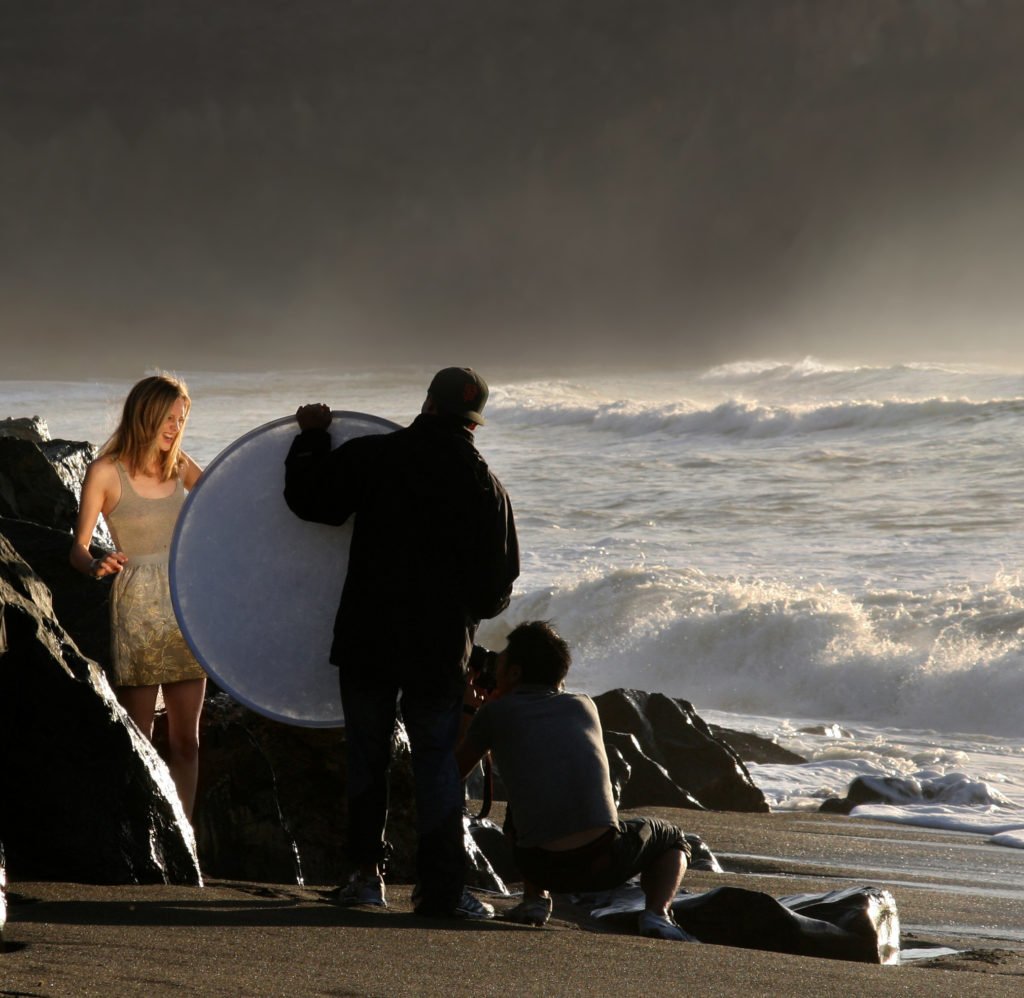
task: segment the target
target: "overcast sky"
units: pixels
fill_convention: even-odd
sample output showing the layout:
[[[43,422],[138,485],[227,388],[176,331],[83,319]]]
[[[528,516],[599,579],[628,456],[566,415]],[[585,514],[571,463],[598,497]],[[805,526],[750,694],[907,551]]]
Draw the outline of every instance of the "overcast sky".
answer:
[[[1024,118],[1024,5],[1014,0],[537,0],[1,0],[0,5],[0,331],[4,340],[0,376],[136,374],[146,367],[360,366],[393,361],[535,369],[594,365],[704,364],[756,356],[886,360],[961,358],[1021,362]]]

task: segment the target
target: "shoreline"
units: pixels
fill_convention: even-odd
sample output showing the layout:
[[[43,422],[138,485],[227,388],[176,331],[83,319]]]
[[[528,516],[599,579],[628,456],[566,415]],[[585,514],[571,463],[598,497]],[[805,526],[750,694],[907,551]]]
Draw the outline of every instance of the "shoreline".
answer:
[[[625,993],[670,994],[697,987],[702,995],[914,995],[1019,995],[1024,984],[1024,851],[986,846],[974,836],[825,815],[798,813],[748,814],[645,809],[702,836],[727,873],[688,872],[682,886],[695,894],[724,884],[781,896],[872,884],[892,891],[900,914],[902,950],[945,947],[943,955],[888,967],[721,946],[661,942],[601,928],[564,897],[557,898],[553,921],[542,930],[501,922],[474,923],[426,920],[411,914],[410,884],[388,884],[389,910],[339,909],[320,901],[317,885],[303,886],[212,880],[203,888],[168,886],[103,886],[12,880],[0,984],[4,994],[70,996],[191,993],[205,995],[384,995],[482,993],[621,995]],[[492,898],[500,914],[514,899]]]

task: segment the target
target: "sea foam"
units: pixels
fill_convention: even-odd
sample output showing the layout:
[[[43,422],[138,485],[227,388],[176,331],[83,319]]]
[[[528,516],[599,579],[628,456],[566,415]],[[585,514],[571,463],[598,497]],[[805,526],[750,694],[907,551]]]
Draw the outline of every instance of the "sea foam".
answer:
[[[639,567],[595,574],[574,584],[519,594],[500,625],[484,625],[480,639],[500,645],[504,632],[518,620],[552,618],[574,649],[573,685],[592,693],[615,687],[643,688],[690,700],[698,706],[739,713],[859,720],[878,725],[1013,736],[1024,734],[1024,660],[1018,635],[1024,615],[1024,588],[1016,578],[1002,577],[983,587],[963,586],[929,593],[871,592],[859,597],[817,585],[804,589],[782,581],[713,577],[701,573]]]

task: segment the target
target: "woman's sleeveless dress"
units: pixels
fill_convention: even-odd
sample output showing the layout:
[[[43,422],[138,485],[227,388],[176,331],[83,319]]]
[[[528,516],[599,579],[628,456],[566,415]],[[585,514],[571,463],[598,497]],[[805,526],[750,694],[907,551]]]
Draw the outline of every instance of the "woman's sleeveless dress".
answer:
[[[115,508],[105,517],[118,550],[126,554],[129,560],[115,578],[110,602],[112,647],[115,684],[121,686],[147,686],[205,677],[205,673],[190,651],[178,627],[171,603],[168,574],[169,549],[174,527],[185,498],[184,484],[178,479],[173,493],[169,497],[152,499],[140,496],[134,489],[123,466],[117,462],[122,494]]]

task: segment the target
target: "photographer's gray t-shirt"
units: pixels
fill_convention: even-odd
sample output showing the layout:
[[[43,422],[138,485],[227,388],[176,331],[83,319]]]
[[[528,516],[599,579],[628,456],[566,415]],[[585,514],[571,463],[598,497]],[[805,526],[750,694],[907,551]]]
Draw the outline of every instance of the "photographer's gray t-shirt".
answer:
[[[473,718],[465,736],[480,753],[491,751],[505,787],[514,816],[518,846],[537,847],[572,834],[597,827],[617,825],[618,816],[613,797],[601,726],[596,707],[590,697],[539,686],[523,685],[497,700],[484,704]]]

